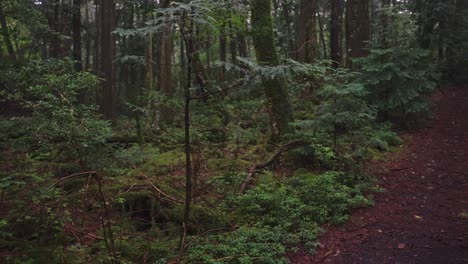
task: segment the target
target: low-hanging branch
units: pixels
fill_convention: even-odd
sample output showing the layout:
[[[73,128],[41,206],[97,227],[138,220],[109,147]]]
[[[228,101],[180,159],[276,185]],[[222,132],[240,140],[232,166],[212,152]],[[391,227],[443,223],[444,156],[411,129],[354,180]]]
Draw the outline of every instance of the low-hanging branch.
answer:
[[[263,170],[267,167],[271,165],[282,153],[290,149],[303,145],[306,142],[302,139],[297,139],[299,140],[294,140],[287,143],[281,146],[265,161],[259,164],[255,162],[250,168],[247,175],[245,179],[241,185],[239,191],[240,194],[243,194],[246,190],[250,183],[253,179],[255,175]]]

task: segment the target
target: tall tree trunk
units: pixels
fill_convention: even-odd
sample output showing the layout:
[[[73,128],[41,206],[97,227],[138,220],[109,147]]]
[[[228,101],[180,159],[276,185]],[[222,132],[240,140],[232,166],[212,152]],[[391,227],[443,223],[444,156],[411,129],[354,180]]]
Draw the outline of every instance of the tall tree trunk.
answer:
[[[154,33],[150,32],[147,37],[147,42],[148,40],[147,47],[147,55],[146,59],[147,59],[146,63],[147,71],[146,70],[147,76],[146,75],[147,84],[147,88],[150,92],[153,88],[153,83],[154,79],[153,72],[154,74],[153,65],[153,34]]]
[[[11,62],[15,64],[17,63],[17,57],[11,41],[11,39],[8,27],[4,10],[2,4],[2,2],[0,2],[0,24],[2,28],[2,33],[4,40]]]
[[[81,0],[73,0],[73,7],[72,12],[73,10],[72,21],[72,26],[73,48],[73,56],[75,68],[75,70],[80,71],[82,70],[82,62],[81,39],[81,11],[80,13],[81,7]]]
[[[106,119],[111,120],[115,123],[114,114],[114,89],[113,66],[113,54],[114,44],[112,35],[113,19],[113,13],[114,5],[113,0],[102,0],[101,11],[101,20],[100,24],[101,32],[100,44],[101,60],[102,73],[104,78],[104,83],[103,87],[101,109]]]
[[[273,25],[271,11],[271,0],[253,0],[251,7],[251,17],[253,40],[258,63],[263,66],[276,66],[280,63],[279,58],[275,44],[273,32]],[[270,117],[271,135],[272,141],[277,142],[281,140],[283,136],[289,131],[289,123],[293,118],[288,92],[283,78],[279,77],[264,77],[263,80],[264,91],[267,99],[267,105]]]
[[[286,34],[285,36],[288,41],[287,42],[286,53],[288,58],[295,57],[296,57],[295,46],[295,39],[292,37],[294,33],[292,29],[293,21],[293,19],[291,15],[293,4],[289,2],[283,2],[283,11],[285,26],[285,30]]]
[[[223,23],[222,27],[221,25],[221,30],[219,38],[219,44],[220,60],[223,64],[227,62],[227,44],[225,28],[225,23]],[[222,95],[224,95],[225,88],[226,74],[226,69],[224,65],[221,65],[219,69],[219,80],[220,86],[222,90]]]
[[[62,56],[61,37],[60,16],[60,4],[61,6],[60,0],[56,0],[54,1],[53,12],[53,31],[54,29],[53,36],[51,42],[52,53],[52,57],[57,58],[63,57]]]
[[[184,89],[184,141],[185,163],[185,194],[184,211],[182,227],[182,233],[179,245],[180,252],[179,257],[181,256],[185,243],[187,225],[190,221],[191,201],[192,203],[193,174],[191,157],[192,153],[190,133],[190,109],[192,81],[191,83],[192,78],[193,56],[195,52],[195,49],[193,37],[194,29],[193,20],[189,21],[188,29],[186,25],[186,14],[184,13],[182,17],[183,22],[180,28],[181,39],[185,47],[185,52],[183,50],[181,55],[185,55],[187,59],[186,83]]]
[[[316,16],[317,8],[317,0],[301,0],[300,5],[298,24],[298,54],[297,56],[299,61],[309,63],[313,61],[316,57],[317,45],[318,47],[317,34]]]
[[[346,34],[347,56],[347,63],[349,68],[355,69],[357,68],[355,64],[353,64],[352,59],[357,58],[366,57],[369,52],[367,47],[369,43],[370,39],[370,32],[369,9],[369,0],[347,0],[346,5]]]
[[[387,9],[391,6],[390,0],[382,0],[381,19],[381,29],[382,27],[380,34],[380,44],[383,48],[387,48],[389,45],[389,39],[387,35],[388,33],[388,29],[390,21],[389,22],[390,18],[386,13]]]
[[[317,13],[318,24],[319,26],[319,31],[320,39],[322,44],[323,54],[324,58],[327,58],[327,48],[324,33],[324,27],[320,11],[320,9]]]
[[[239,56],[244,58],[248,56],[248,51],[247,42],[246,38],[245,33],[246,30],[242,29],[242,31],[237,34],[237,40],[239,51]],[[245,24],[246,24],[246,22],[242,22]]]
[[[231,61],[233,64],[237,64],[237,39],[236,39],[234,30],[232,24],[231,17],[231,13],[228,21],[229,31],[230,46],[231,56]]]
[[[101,58],[100,45],[101,47],[100,41],[101,43],[101,25],[102,9],[100,4],[98,4],[99,0],[96,0],[95,9],[96,18],[95,19],[96,35],[94,39],[94,49],[93,64],[93,68],[96,73],[99,73],[101,69],[100,62]]]
[[[451,25],[453,32],[451,38],[447,42],[446,58],[449,71],[452,76],[450,76],[454,81],[462,83],[468,83],[468,77],[465,75],[468,70],[468,37],[466,32],[468,32],[468,19],[467,15],[468,9],[468,1],[464,0],[456,0],[456,11],[455,15],[451,19]]]
[[[172,61],[173,49],[172,42],[173,44],[172,25],[168,22],[164,26],[162,32],[160,36],[159,55],[159,69],[158,74],[159,86],[160,90],[164,96],[168,99],[172,98],[174,95],[174,90],[172,84]],[[161,107],[161,121],[167,124],[173,123],[175,113],[173,109],[168,105],[166,104]],[[168,8],[170,4],[171,0],[166,0],[161,3],[161,8]]]
[[[86,30],[86,34],[85,53],[86,53],[85,58],[85,67],[84,65],[85,70],[91,69],[90,68],[90,63],[91,55],[90,57],[91,47],[91,42],[89,24],[90,26],[89,15],[89,6],[86,2],[85,9],[85,19],[87,26]]]
[[[161,41],[159,59],[160,70],[159,71],[159,83],[160,89],[164,96],[169,99],[174,96],[174,92],[172,84],[172,57],[173,49],[172,45],[173,41],[173,36],[171,32],[172,28],[172,25],[167,25],[164,29],[161,35]],[[174,118],[174,112],[170,106],[166,105],[161,108],[161,120],[164,122],[169,124],[173,122]]]

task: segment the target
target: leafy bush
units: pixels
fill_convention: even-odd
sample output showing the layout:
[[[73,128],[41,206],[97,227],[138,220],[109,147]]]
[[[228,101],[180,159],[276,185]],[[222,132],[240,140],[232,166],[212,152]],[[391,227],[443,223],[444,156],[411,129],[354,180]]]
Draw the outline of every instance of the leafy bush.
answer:
[[[370,200],[362,194],[362,188],[357,187],[353,188],[341,183],[340,179],[344,174],[333,172],[317,175],[300,172],[285,183],[273,182],[262,184],[248,191],[244,195],[231,197],[226,204],[228,210],[234,210],[236,221],[242,226],[236,231],[219,235],[208,236],[199,244],[191,248],[190,253],[191,257],[203,258],[203,263],[221,263],[225,261],[231,263],[283,263],[283,253],[288,250],[293,251],[301,247],[313,252],[317,244],[316,237],[320,230],[319,225],[327,222],[340,223],[346,220],[350,209],[370,204]],[[264,247],[276,248],[279,252],[261,251]]]
[[[53,151],[65,158],[78,159],[83,166],[96,167],[102,159],[104,151],[103,144],[111,132],[109,122],[100,119],[96,108],[78,103],[79,94],[95,88],[100,84],[97,77],[89,73],[83,72],[77,73],[73,71],[71,61],[50,60],[33,62],[19,69],[13,69],[5,73],[7,92],[4,96],[4,100],[19,104],[31,113],[30,117],[22,120],[27,135],[31,136],[31,142],[35,142],[39,146],[42,153],[47,153]]]
[[[334,223],[341,223],[347,219],[349,210],[361,206],[369,205],[371,202],[362,194],[362,190],[356,187],[350,187],[342,183],[339,179],[346,177],[342,173],[334,172],[328,172],[321,175],[316,175],[308,173],[301,173],[289,181],[289,185],[295,196],[299,198],[305,205],[303,214],[308,217],[312,222],[323,223],[329,222]]]
[[[369,94],[368,101],[378,109],[381,118],[386,119],[391,119],[408,120],[409,118],[428,113],[429,109],[428,97],[435,88],[437,77],[435,65],[430,62],[432,60],[428,51],[420,49],[410,49],[388,48],[386,49],[371,49],[368,57],[355,60],[362,66],[362,74],[359,79],[366,87]]]
[[[193,263],[222,263],[245,264],[249,263],[270,264],[280,264],[287,263],[285,258],[286,248],[281,244],[284,234],[281,229],[275,228],[247,227],[242,227],[233,232],[208,236],[191,247],[188,258],[188,262]]]

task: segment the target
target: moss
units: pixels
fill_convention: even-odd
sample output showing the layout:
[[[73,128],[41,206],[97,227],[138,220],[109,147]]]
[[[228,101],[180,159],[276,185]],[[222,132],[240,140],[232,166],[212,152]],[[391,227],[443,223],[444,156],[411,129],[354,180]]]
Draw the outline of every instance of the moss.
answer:
[[[277,66],[280,62],[277,50],[276,49],[273,31],[273,25],[271,11],[271,0],[254,0],[252,3],[252,18],[251,16],[253,30],[252,35],[257,59],[260,65],[265,66]],[[276,77],[274,78],[264,77],[263,80],[264,91],[267,98],[267,107],[269,108],[271,132],[271,137],[273,141],[281,141],[281,136],[289,132],[289,122],[293,120],[292,110],[289,101],[289,97],[284,78]]]
[[[182,166],[184,162],[184,152],[177,150],[173,150],[159,154],[155,154],[154,159],[150,160],[143,165],[142,168],[143,171],[155,172],[160,175],[167,174],[173,169],[178,166]]]
[[[189,234],[195,234],[211,229],[229,226],[229,219],[225,214],[220,211],[216,209],[210,208],[194,205],[191,209],[191,222],[193,223],[188,229]],[[167,210],[168,217],[171,222],[176,223],[182,223],[184,210],[183,206],[176,206],[171,209]]]
[[[238,159],[234,160],[226,159],[212,159],[207,162],[207,167],[210,172],[225,172],[242,171],[249,167],[251,165],[250,162],[244,160]]]

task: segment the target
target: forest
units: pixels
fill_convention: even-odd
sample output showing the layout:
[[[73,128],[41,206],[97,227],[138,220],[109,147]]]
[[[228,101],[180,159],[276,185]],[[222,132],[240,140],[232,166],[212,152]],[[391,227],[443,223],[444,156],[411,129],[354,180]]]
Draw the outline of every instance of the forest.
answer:
[[[466,263],[468,236],[467,182],[468,126],[466,120],[468,84],[468,0],[0,0],[0,263],[235,263],[364,263]],[[323,239],[331,230],[356,224],[357,219],[375,219],[376,224],[361,224],[358,231],[371,242],[357,246],[342,239],[328,249]],[[404,209],[411,216],[407,224],[399,212]],[[393,249],[375,239],[381,233]],[[420,226],[436,230],[426,236]],[[430,205],[409,205],[414,200]],[[352,215],[363,211],[361,218]],[[401,238],[416,242],[395,241]]]

